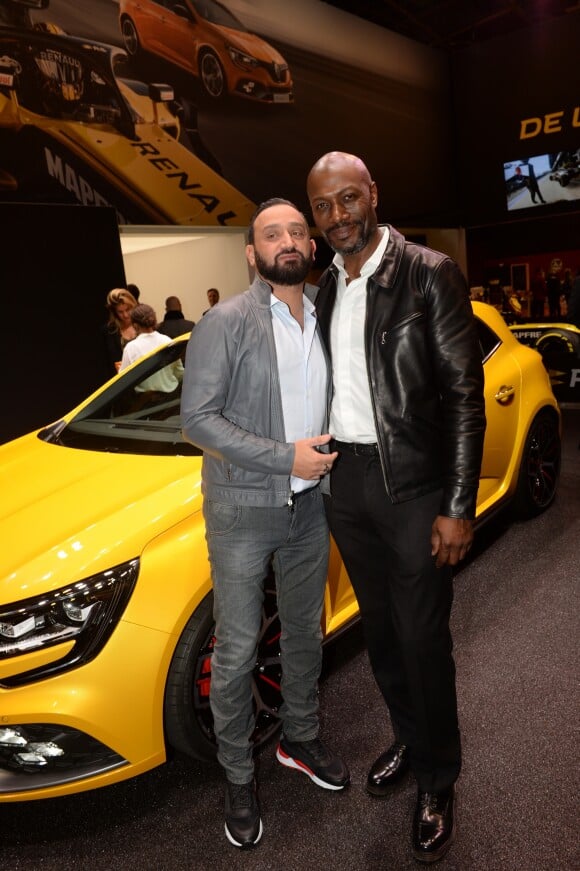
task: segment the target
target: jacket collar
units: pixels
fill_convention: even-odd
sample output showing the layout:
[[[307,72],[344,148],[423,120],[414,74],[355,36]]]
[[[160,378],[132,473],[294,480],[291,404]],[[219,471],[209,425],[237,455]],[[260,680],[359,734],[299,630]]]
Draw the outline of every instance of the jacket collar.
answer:
[[[389,224],[379,226],[385,226],[389,232],[389,240],[384,254],[380,264],[372,276],[374,283],[386,289],[394,285],[404,251],[405,237]],[[338,270],[335,264],[332,263],[322,277],[319,285],[321,289],[326,288],[332,279],[336,282],[338,276]]]

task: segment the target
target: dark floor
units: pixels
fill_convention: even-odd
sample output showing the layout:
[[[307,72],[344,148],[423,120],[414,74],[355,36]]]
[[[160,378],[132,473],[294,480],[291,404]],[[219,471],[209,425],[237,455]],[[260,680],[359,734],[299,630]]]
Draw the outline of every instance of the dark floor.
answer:
[[[457,574],[453,622],[465,767],[458,785],[458,834],[456,844],[438,868],[460,871],[579,871],[578,828],[578,590],[580,551],[580,409],[564,411],[564,456],[559,496],[550,510],[534,521],[509,525],[503,520],[480,531],[471,561]],[[2,868],[50,871],[76,869],[238,871],[301,871],[328,866],[347,871],[416,869],[422,866],[410,859],[409,832],[416,788],[409,778],[389,800],[373,800],[362,790],[368,764],[391,742],[390,729],[369,669],[358,628],[329,649],[321,696],[323,736],[349,761],[353,785],[341,795],[320,790],[304,777],[277,764],[273,745],[266,748],[259,760],[260,793],[265,834],[256,850],[244,854],[229,845],[223,834],[222,781],[218,767],[179,759],[129,782],[72,798],[2,806]]]

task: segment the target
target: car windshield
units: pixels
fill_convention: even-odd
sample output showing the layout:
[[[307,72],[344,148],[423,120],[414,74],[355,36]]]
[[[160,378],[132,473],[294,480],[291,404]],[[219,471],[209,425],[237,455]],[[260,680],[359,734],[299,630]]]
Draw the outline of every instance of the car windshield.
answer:
[[[201,451],[183,440],[181,433],[180,406],[186,339],[163,347],[115,380],[67,423],[60,421],[41,431],[38,438],[68,447],[96,451],[152,455],[200,455]]]
[[[199,16],[213,24],[219,25],[243,32],[247,32],[247,28],[227,9],[219,3],[214,0],[191,0],[191,4],[194,8]]]

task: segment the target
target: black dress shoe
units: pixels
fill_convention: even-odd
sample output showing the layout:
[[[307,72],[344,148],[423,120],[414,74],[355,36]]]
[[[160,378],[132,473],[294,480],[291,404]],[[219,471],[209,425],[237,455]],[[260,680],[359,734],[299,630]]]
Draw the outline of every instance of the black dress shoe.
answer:
[[[372,766],[367,777],[366,789],[372,796],[383,797],[388,795],[393,785],[399,780],[409,767],[408,746],[395,742],[387,751],[380,755]]]
[[[453,843],[455,835],[454,802],[455,787],[453,786],[446,790],[438,793],[419,792],[413,824],[412,843],[414,858],[424,863],[432,863],[442,859]]]

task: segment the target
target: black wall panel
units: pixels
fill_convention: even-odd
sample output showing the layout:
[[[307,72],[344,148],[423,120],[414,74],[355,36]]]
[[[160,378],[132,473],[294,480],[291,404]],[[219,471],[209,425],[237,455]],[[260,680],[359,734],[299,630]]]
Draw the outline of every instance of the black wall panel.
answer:
[[[109,289],[126,283],[115,211],[105,207],[94,208],[56,205],[0,204],[0,277],[2,322],[3,326],[0,357],[3,384],[0,423],[0,441],[5,441],[50,422],[69,410],[105,379],[101,329],[106,319],[105,300]]]

